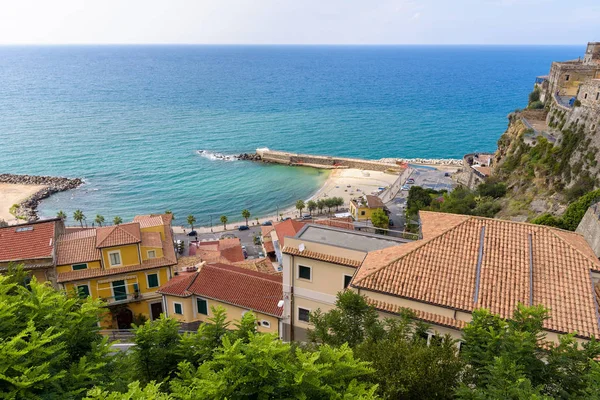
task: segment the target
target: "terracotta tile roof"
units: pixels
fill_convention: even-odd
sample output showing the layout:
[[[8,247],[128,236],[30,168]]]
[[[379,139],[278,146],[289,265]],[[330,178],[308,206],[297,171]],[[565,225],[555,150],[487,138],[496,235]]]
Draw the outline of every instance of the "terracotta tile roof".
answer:
[[[333,218],[321,220],[315,220],[314,223],[317,224],[345,229],[354,230],[354,226],[353,221],[351,217],[341,217],[339,218]]]
[[[282,276],[282,272],[278,272],[273,265],[270,259],[266,258],[261,258],[259,259],[247,260],[240,262],[233,263],[233,265],[250,270],[277,276]]]
[[[96,268],[59,273],[57,282],[60,283],[95,278],[114,275],[123,274],[149,269],[174,265],[173,261],[164,257],[150,259],[145,261],[141,264],[123,267],[112,268],[108,269]]]
[[[123,245],[139,243],[141,242],[141,237],[140,224],[136,222],[124,224],[97,228],[97,236],[96,245],[98,248],[102,248]]]
[[[283,308],[277,306],[279,301],[283,299],[283,290],[280,276],[278,277],[244,269],[236,266],[221,264],[206,264],[198,272],[190,274],[193,278],[184,277],[172,283],[168,283],[159,289],[159,293],[183,297],[193,294],[199,296],[220,301],[274,316],[281,317]]]
[[[262,226],[261,224],[261,235],[264,237],[269,237],[270,239],[270,232],[274,230],[274,228],[271,224],[271,226]]]
[[[422,225],[422,229],[423,239],[426,240],[438,235],[471,218],[467,215],[423,211],[419,211],[419,215]]]
[[[404,309],[408,310],[414,313],[417,319],[429,323],[450,328],[461,330],[468,324],[465,321],[457,320],[453,318],[447,317],[437,314],[414,309],[401,307],[397,305],[374,299],[367,297],[367,302],[378,310],[394,314],[399,314]]]
[[[81,263],[99,260],[101,259],[101,253],[96,247],[96,229],[85,229],[61,235],[58,242],[57,251],[57,265],[64,265],[77,263]]]
[[[193,293],[190,291],[188,289],[197,277],[199,273],[195,272],[190,272],[188,273],[184,272],[179,275],[174,277],[167,283],[161,286],[157,292],[163,294],[170,295],[174,295],[180,297],[187,297],[192,295]]]
[[[377,196],[371,195],[365,195],[368,209],[369,208],[384,208],[385,206],[381,199]]]
[[[196,248],[190,245],[190,255],[200,256],[204,260],[208,262],[235,262],[242,261],[245,259],[241,245],[241,242],[239,238],[228,238],[215,241],[199,242]]]
[[[159,232],[141,232],[141,246],[150,247],[156,247],[161,248],[162,246],[162,241],[161,236]]]
[[[287,235],[287,237],[293,237],[304,227],[305,223],[300,221],[293,220],[291,219],[284,221],[274,225],[274,228],[277,234],[281,249],[284,247],[284,239]]]
[[[287,246],[283,249],[283,253],[306,258],[323,261],[340,265],[352,267],[356,268],[361,265],[361,261],[351,260],[351,259],[325,254],[307,250],[301,251],[293,247]]]
[[[170,225],[172,218],[171,214],[158,214],[154,215],[145,215],[135,216],[133,220],[134,222],[138,222],[141,229],[146,228],[158,226]]]
[[[273,242],[271,241],[265,241],[263,244],[266,252],[273,252],[275,251]]]
[[[56,225],[63,222],[56,219],[32,223],[15,225],[0,228],[0,262],[27,260],[45,258],[52,258],[54,253],[55,243]]]
[[[596,307],[589,270],[600,268],[600,261],[591,259],[577,248],[584,244],[574,239],[573,234],[544,226],[477,217],[468,217],[462,222],[456,223],[456,219],[449,218],[454,226],[448,230],[438,229],[441,233],[428,239],[369,253],[361,268],[352,281],[353,286],[454,309],[470,312],[477,308],[486,308],[504,318],[510,318],[518,303],[529,304],[541,304],[550,309],[550,318],[544,324],[546,329],[562,333],[575,332],[582,337],[600,334]],[[425,213],[428,218],[437,215],[437,222],[447,215],[440,213]],[[424,232],[428,230],[426,221],[422,219]]]

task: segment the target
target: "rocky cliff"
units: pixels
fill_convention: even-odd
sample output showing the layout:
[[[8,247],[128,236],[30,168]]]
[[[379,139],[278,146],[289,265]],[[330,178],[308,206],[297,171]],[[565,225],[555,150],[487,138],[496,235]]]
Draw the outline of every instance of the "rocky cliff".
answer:
[[[567,204],[587,192],[599,187],[600,179],[600,134],[599,130],[600,116],[594,108],[580,106],[566,107],[558,104],[551,96],[544,110],[531,110],[517,111],[510,114],[508,128],[498,141],[498,147],[493,165],[493,177],[507,183],[509,191],[498,217],[526,220],[547,212],[557,215],[561,215]]]

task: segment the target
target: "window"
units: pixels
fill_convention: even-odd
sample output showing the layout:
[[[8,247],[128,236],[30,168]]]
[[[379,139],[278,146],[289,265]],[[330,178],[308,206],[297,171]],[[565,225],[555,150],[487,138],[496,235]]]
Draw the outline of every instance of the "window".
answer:
[[[261,320],[260,323],[261,326],[268,328],[272,327],[271,326],[270,322],[266,320]]]
[[[121,256],[120,251],[114,251],[108,253],[109,257],[109,261],[111,266],[120,266],[121,264]]]
[[[174,310],[175,314],[182,315],[183,315],[183,307],[181,303],[174,303]]]
[[[300,265],[299,267],[298,274],[298,278],[302,279],[311,280],[311,268],[309,267]]]
[[[584,99],[587,99],[588,95],[586,92],[584,95]]]
[[[157,272],[153,274],[148,274],[147,276],[147,280],[148,288],[154,288],[159,286],[159,281]]]
[[[300,321],[309,322],[309,318],[310,310],[302,308],[298,308],[298,318]]]
[[[598,92],[596,96],[596,100],[599,100],[600,98],[600,92]]]
[[[367,214],[366,213],[365,211],[361,211],[361,214],[359,214],[363,216]]]
[[[156,258],[156,251],[154,250],[148,250],[147,253],[148,258],[151,259]]]
[[[83,270],[88,268],[88,267],[87,263],[83,263],[79,264],[73,264],[72,266],[72,270]]]
[[[347,288],[349,285],[352,278],[352,276],[350,275],[344,275],[344,288]]]
[[[133,284],[133,289],[134,293],[139,294],[139,285],[136,283]]]
[[[90,290],[88,285],[87,284],[85,285],[79,285],[76,287],[79,295],[79,297],[83,298],[91,296],[90,295]]]
[[[127,292],[125,282],[124,280],[121,280],[117,281],[113,281],[112,283],[113,295],[115,301],[118,301],[127,299]]]
[[[208,315],[208,305],[207,300],[199,298],[197,300],[197,309],[199,314]]]
[[[570,75],[566,74],[568,75],[565,75],[565,81],[569,81]]]

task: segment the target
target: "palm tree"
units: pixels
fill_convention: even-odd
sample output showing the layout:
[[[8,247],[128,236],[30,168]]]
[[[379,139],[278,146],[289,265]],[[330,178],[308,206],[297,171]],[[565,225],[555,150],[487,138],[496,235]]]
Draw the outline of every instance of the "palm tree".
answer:
[[[334,197],[335,201],[336,210],[337,212],[339,210],[339,206],[343,206],[344,204],[344,199],[341,197]]]
[[[115,216],[113,220],[114,225],[118,225],[122,223],[123,221],[121,217],[117,216]]]
[[[98,214],[97,214],[95,218],[95,223],[96,223],[101,227],[104,222],[105,222],[105,218],[102,215]]]
[[[221,223],[223,223],[224,229],[225,231],[226,229],[226,224],[228,221],[228,220],[227,216],[223,215],[220,218]]]
[[[194,229],[194,224],[196,221],[195,217],[192,215],[188,215],[187,220],[187,222],[191,227],[192,232]]]
[[[64,222],[67,218],[67,216],[61,209],[57,214],[57,218],[59,218],[63,220]]]
[[[298,200],[296,203],[296,208],[299,210],[300,214],[300,218],[302,215],[302,211],[306,206],[303,200]]]
[[[165,214],[170,214],[172,218],[172,220],[175,220],[175,216],[172,211],[171,209],[167,209],[165,212]]]
[[[317,206],[319,210],[320,213],[322,213],[324,208],[325,208],[325,200],[321,199],[320,198],[317,202]]]
[[[317,209],[317,203],[315,201],[311,200],[309,200],[307,204],[307,207],[311,216],[312,216],[312,212]]]
[[[249,210],[248,209],[244,209],[241,213],[242,217],[245,218],[246,222],[246,225],[248,225],[248,218],[252,217],[251,216],[251,214]]]
[[[80,224],[83,229],[83,221],[85,220],[85,216],[81,210],[79,209],[78,209],[74,212],[73,216],[74,220],[80,223]]]

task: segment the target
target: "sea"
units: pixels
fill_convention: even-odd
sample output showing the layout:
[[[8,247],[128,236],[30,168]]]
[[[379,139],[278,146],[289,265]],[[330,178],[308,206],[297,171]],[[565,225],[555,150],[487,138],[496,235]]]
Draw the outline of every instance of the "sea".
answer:
[[[286,151],[377,159],[387,157],[459,158],[472,151],[495,151],[497,140],[507,127],[507,113],[525,105],[536,76],[546,74],[553,60],[569,60],[584,54],[585,46],[198,46],[192,45],[120,46],[0,46],[0,173],[7,173],[81,177],[86,181],[80,188],[54,195],[40,204],[39,215],[50,218],[63,209],[70,217],[75,209],[81,209],[90,221],[99,213],[109,220],[118,215],[126,221],[139,214],[156,213],[171,209],[181,225],[189,213],[195,216],[199,224],[215,223],[221,215],[227,215],[230,221],[241,220],[241,209],[249,209],[254,216],[270,215],[314,194],[328,177],[328,172],[315,169],[262,164],[219,157],[254,151],[263,147]]]

